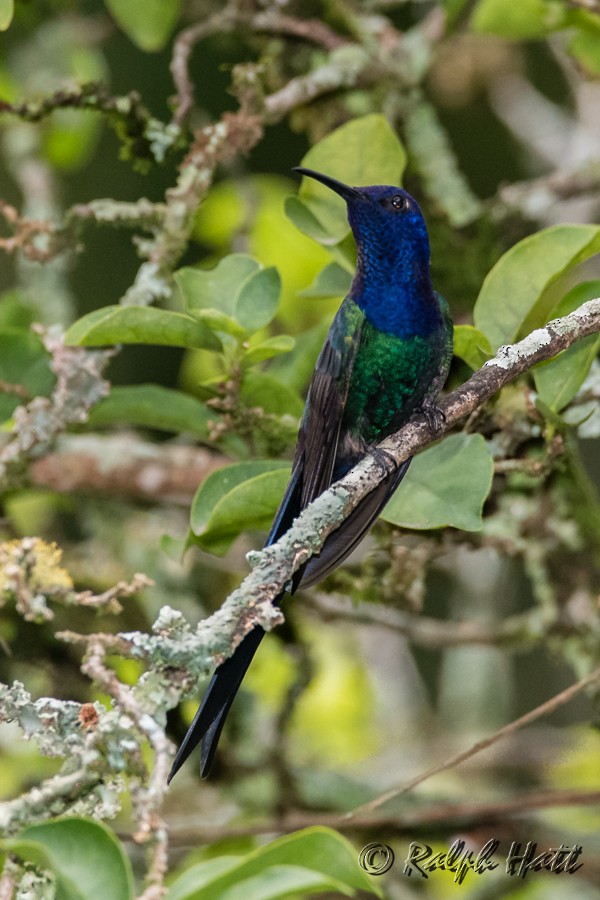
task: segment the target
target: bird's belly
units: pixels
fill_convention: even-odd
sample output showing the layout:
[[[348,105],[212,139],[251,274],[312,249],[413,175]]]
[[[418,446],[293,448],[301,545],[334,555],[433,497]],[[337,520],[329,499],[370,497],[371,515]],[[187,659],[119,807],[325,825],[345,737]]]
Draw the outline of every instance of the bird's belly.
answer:
[[[344,426],[368,445],[376,443],[402,426],[422,403],[433,380],[438,373],[438,356],[430,340],[416,336],[402,340],[380,333],[366,345],[362,344],[354,366],[345,409]]]

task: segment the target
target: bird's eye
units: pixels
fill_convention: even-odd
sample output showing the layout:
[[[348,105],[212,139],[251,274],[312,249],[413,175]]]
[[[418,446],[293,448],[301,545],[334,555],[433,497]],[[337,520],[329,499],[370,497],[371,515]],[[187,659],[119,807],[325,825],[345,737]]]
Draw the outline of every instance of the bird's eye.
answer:
[[[396,195],[391,198],[391,205],[397,210],[401,210],[407,207],[407,201],[402,195]]]

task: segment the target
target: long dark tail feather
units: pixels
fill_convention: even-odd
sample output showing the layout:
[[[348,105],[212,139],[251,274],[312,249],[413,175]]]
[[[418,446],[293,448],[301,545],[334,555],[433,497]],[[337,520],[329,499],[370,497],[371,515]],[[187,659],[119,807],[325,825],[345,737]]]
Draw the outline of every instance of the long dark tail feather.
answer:
[[[236,694],[265,633],[258,625],[247,634],[231,656],[217,668],[210,682],[200,707],[177,753],[168,777],[168,784],[199,743],[201,748],[201,772],[203,779],[209,775],[222,729]],[[339,528],[327,540],[319,555],[312,558],[294,578],[292,592],[300,585],[306,586],[322,579],[340,564],[360,542],[404,476],[410,463],[410,459],[404,463],[363,500]],[[273,543],[288,529],[299,510],[299,489],[300,479],[299,475],[291,481],[268,538],[267,545]],[[274,601],[280,604],[283,593]]]
[[[265,633],[261,627],[257,626],[245,636],[232,655],[217,668],[209,684],[200,707],[177,753],[168,777],[168,783],[191,754],[197,745],[201,743],[201,777],[206,777],[210,771],[223,725],[242,681],[257,649]]]
[[[204,778],[210,773],[220,735],[228,713],[247,670],[265,633],[263,629],[258,626],[247,634],[231,656],[222,663],[215,671],[204,696],[200,707],[179,748],[168,777],[168,784],[196,747],[201,744],[201,773]],[[299,509],[301,467],[297,467],[293,473],[266,542],[266,546],[272,544],[289,528]],[[283,596],[283,592],[275,602],[280,603]]]

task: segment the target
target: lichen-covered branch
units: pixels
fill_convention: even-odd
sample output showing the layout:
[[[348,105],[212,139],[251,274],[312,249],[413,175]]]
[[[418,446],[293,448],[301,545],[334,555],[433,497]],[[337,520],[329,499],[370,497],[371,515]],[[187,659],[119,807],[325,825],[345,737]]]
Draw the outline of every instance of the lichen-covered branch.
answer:
[[[267,631],[281,621],[281,612],[271,604],[296,571],[314,554],[318,553],[330,533],[336,529],[366,495],[378,485],[388,473],[380,461],[367,456],[343,478],[326,491],[305,509],[286,533],[274,544],[249,556],[253,570],[213,616],[198,626],[197,643],[189,633],[186,640],[190,663],[197,672],[199,656],[206,652],[208,642],[218,647],[217,656],[222,655],[222,639],[208,641],[208,634],[227,634],[232,651],[257,622]],[[456,424],[481,406],[504,386],[542,360],[549,359],[575,342],[600,330],[600,299],[590,301],[568,315],[547,324],[514,345],[504,347],[463,385],[445,398],[439,406],[445,418],[441,424],[433,425],[425,415],[419,415],[397,433],[379,444],[396,467],[419,450],[441,437]],[[147,653],[157,640],[139,634],[132,640]],[[181,628],[180,620],[175,627]]]
[[[161,162],[166,154],[176,143],[180,135],[179,129],[170,125],[165,126],[150,115],[136,90],[124,96],[113,96],[105,85],[90,81],[73,89],[60,89],[48,96],[16,104],[0,99],[0,113],[7,113],[27,122],[38,122],[58,109],[83,109],[104,113],[122,141],[126,156],[141,166],[150,162]]]
[[[208,475],[227,462],[225,457],[204,448],[172,443],[157,443],[145,440],[130,432],[113,434],[61,434],[50,451],[33,461],[28,471],[28,478],[32,484],[62,493],[79,492],[116,496],[138,501],[165,502],[188,506],[198,487]]]
[[[211,660],[217,663],[230,654],[249,631],[258,623],[267,631],[282,621],[282,612],[272,604],[298,568],[319,551],[329,534],[336,529],[355,507],[388,473],[383,464],[369,456],[306,508],[288,531],[273,545],[247,556],[254,569],[215,614],[200,622],[195,632],[187,624],[182,615],[169,607],[164,607],[153,629],[154,635],[135,633],[120,636],[129,644],[127,654],[145,659],[153,665],[172,667],[184,667],[191,683],[205,672]],[[395,467],[444,434],[482,405],[503,387],[537,363],[550,358],[585,336],[600,331],[600,298],[588,302],[572,313],[533,332],[519,343],[504,347],[462,386],[447,396],[440,405],[444,420],[434,426],[425,415],[417,415],[403,428],[380,445],[386,452],[390,467]]]
[[[39,455],[49,448],[55,438],[71,424],[84,423],[92,406],[108,393],[109,384],[103,377],[104,369],[115,350],[94,351],[64,346],[61,329],[52,328],[47,330],[40,330],[45,347],[51,355],[50,367],[56,376],[56,383],[50,397],[36,397],[28,404],[17,407],[13,414],[14,425],[7,440],[0,444],[0,486],[14,485],[14,476],[27,461]]]

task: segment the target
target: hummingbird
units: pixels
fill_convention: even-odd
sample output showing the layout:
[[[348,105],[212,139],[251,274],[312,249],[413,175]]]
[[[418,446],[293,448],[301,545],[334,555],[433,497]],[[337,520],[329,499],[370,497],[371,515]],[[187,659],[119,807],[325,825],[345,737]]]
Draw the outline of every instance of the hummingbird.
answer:
[[[294,171],[319,182],[338,194],[346,203],[348,220],[357,248],[356,269],[348,294],[337,311],[315,365],[299,430],[290,479],[264,546],[268,546],[280,539],[303,509],[369,453],[380,459],[377,444],[405,424],[415,413],[424,413],[434,421],[441,415],[436,403],[447,376],[453,352],[453,328],[448,303],[432,287],[430,276],[430,247],[425,221],[415,198],[399,187],[384,185],[353,187],[312,169],[297,167]],[[201,745],[201,775],[206,778],[211,768],[223,725],[246,672],[265,633],[261,626],[255,626],[213,674],[201,705],[177,753],[168,778],[169,782],[197,745]],[[295,573],[287,588],[290,593],[318,582],[334,570],[358,545],[404,477],[410,464],[410,458],[390,473],[357,506],[346,519],[326,540],[320,552]],[[279,606],[284,590],[275,601]]]

